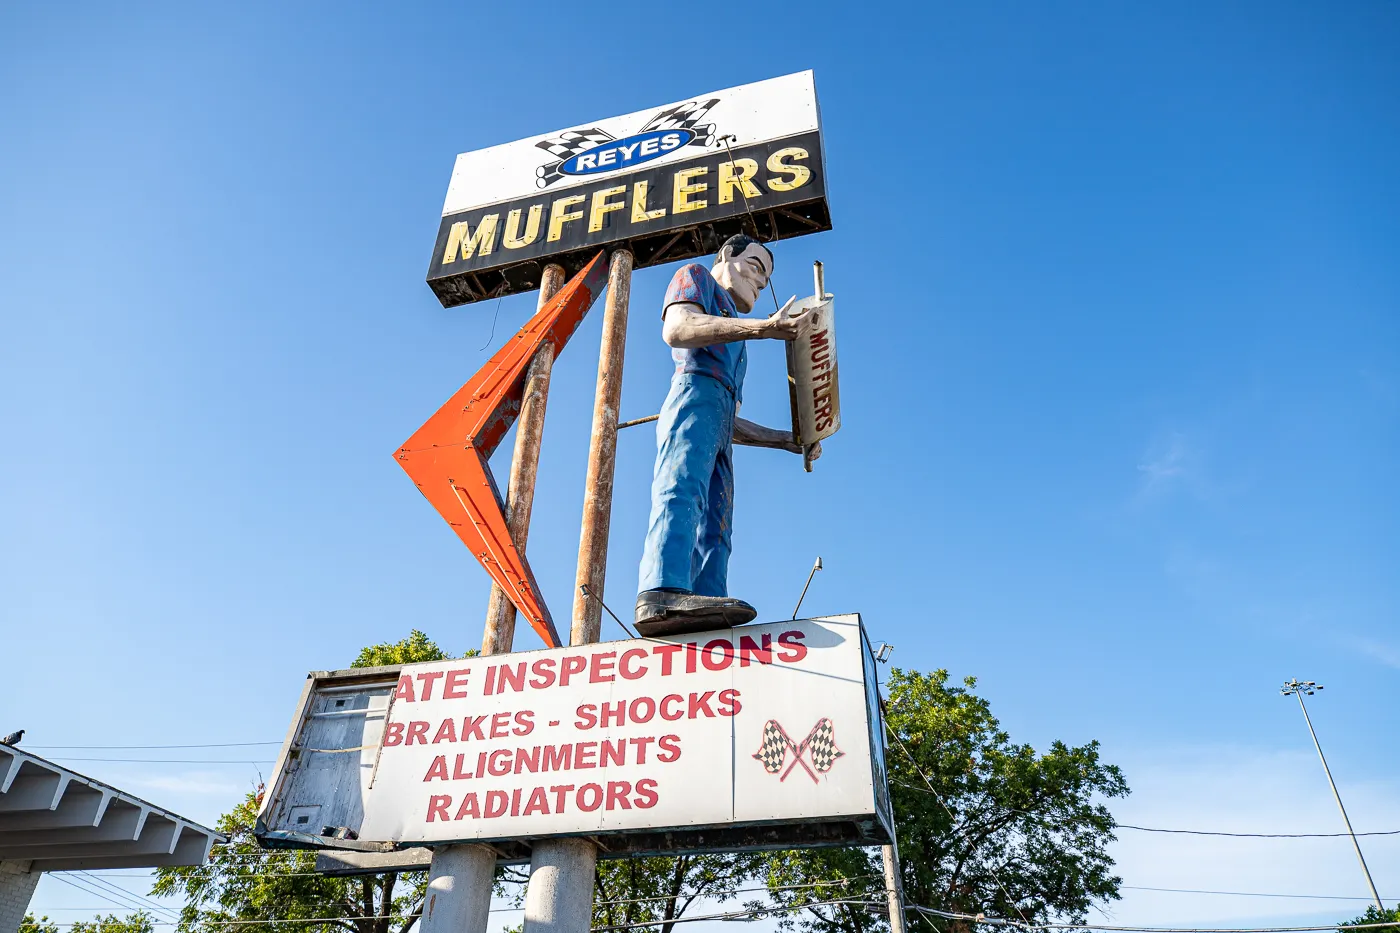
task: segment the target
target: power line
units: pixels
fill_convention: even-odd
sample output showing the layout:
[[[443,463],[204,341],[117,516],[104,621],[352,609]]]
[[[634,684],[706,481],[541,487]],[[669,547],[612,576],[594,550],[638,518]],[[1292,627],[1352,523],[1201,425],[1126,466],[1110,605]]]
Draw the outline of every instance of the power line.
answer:
[[[25,748],[44,749],[109,750],[138,750],[171,749],[220,748],[261,746],[272,745],[282,745],[281,741],[266,741],[264,742],[248,742],[174,745],[31,745],[25,742]]]
[[[217,759],[141,759],[117,758],[66,757],[53,757],[52,761],[67,762],[103,762],[126,763],[189,763],[212,764],[273,764],[276,759],[239,760]]]
[[[1313,895],[1284,893],[1227,891],[1195,889],[1184,889],[1127,885],[1122,885],[1120,889],[1172,893],[1243,896],[1273,898],[1315,899],[1342,900],[1355,900],[1370,901],[1368,896]]]
[[[968,920],[989,925],[1007,926],[1031,930],[1077,930],[1106,931],[1110,933],[1313,933],[1317,931],[1335,931],[1344,926],[1346,930],[1377,929],[1391,929],[1400,927],[1400,922],[1387,922],[1356,924],[1342,924],[1334,923],[1325,925],[1259,928],[1195,928],[1173,927],[1112,926],[1081,923],[1048,923],[1032,924],[1009,919],[987,917],[983,914],[970,914],[945,911],[914,905],[905,909],[948,919]]]

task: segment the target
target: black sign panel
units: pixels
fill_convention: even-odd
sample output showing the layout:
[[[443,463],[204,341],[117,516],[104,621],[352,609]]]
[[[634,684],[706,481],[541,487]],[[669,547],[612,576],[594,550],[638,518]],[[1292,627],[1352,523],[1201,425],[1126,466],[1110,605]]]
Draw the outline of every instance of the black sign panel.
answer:
[[[770,241],[831,229],[819,132],[811,132],[728,151],[720,149],[701,157],[613,175],[583,185],[560,190],[542,190],[535,195],[443,216],[426,279],[445,308],[537,288],[546,263],[561,263],[571,276],[601,249],[627,248],[633,252],[637,268],[713,253],[728,236],[742,232]]]

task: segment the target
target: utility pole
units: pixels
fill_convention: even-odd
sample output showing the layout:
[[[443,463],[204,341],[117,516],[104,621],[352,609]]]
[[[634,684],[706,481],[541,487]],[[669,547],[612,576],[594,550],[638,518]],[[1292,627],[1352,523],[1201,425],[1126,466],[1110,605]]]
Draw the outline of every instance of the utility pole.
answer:
[[[470,844],[434,848],[422,918],[422,933],[486,933],[494,882],[497,852],[489,846]],[[523,555],[525,549],[534,495],[550,377],[556,349],[551,342],[541,346],[528,367],[507,491],[507,521],[513,543]],[[485,655],[511,652],[517,611],[499,585],[492,584],[481,653]],[[551,262],[543,271],[536,310],[542,309],[564,285],[565,269]]]
[[[1381,911],[1385,909],[1382,903],[1334,781],[1307,711],[1303,698],[1304,694],[1311,696],[1318,690],[1325,688],[1312,681],[1300,682],[1296,678],[1285,683],[1280,690],[1283,696],[1292,695],[1297,698],[1310,734],[1314,743],[1335,799],[1342,816],[1377,909]]]
[[[630,251],[620,248],[611,254],[585,489],[585,495],[571,631],[571,645],[590,644],[599,641],[612,501],[618,424],[633,257]],[[532,868],[525,899],[524,933],[588,933],[592,918],[592,905],[596,871],[597,845],[585,838],[560,838],[537,840],[532,851]],[[587,586],[588,597],[584,596],[582,586]]]
[[[903,900],[902,878],[900,870],[897,843],[892,837],[891,844],[882,847],[882,854],[886,895],[891,933],[906,933]]]

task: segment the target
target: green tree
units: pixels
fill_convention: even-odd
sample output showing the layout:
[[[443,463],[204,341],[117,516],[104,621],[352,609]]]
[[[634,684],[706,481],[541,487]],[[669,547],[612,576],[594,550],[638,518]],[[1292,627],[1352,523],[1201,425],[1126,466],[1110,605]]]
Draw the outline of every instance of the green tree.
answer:
[[[891,672],[886,720],[893,735],[886,754],[906,904],[1031,922],[1083,922],[1091,905],[1117,899],[1121,879],[1111,873],[1113,862],[1107,852],[1114,821],[1103,800],[1125,796],[1129,789],[1118,767],[1101,762],[1097,741],[1072,748],[1057,740],[1044,754],[1010,740],[969,677],[962,687],[949,686],[947,671],[924,674],[896,669]],[[774,898],[785,906],[806,908],[787,915],[780,924],[819,933],[866,933],[888,921],[858,904],[883,901],[882,866],[879,849],[786,851],[770,857],[767,880]],[[859,903],[813,906],[816,902],[848,897]]]
[[[599,861],[595,888],[593,926],[602,927],[661,921],[661,925],[649,929],[658,933],[671,933],[674,922],[700,899],[723,903],[738,897],[737,889],[744,880],[753,878],[764,863],[764,855],[749,853],[721,853],[672,857],[630,858]]]
[[[231,933],[240,921],[261,921],[244,929],[251,933],[304,933],[321,928],[339,928],[351,933],[403,933],[421,912],[426,882],[426,872],[389,873],[348,878],[328,877],[315,872],[315,852],[303,850],[264,851],[252,835],[261,795],[254,791],[218,821],[217,828],[229,836],[229,843],[213,847],[209,861],[202,865],[157,869],[154,896],[183,896],[187,901],[180,913],[178,933]],[[351,667],[367,667],[441,660],[450,657],[423,633],[415,629],[402,641],[368,646],[360,651]],[[100,929],[80,933],[150,933]],[[309,924],[304,921],[329,917],[324,924]]]
[[[1400,907],[1392,908],[1377,908],[1374,904],[1368,906],[1363,914],[1354,919],[1343,923],[1339,925],[1339,931],[1345,931],[1351,927],[1361,925],[1385,923],[1400,923]]]
[[[142,910],[122,918],[112,914],[95,916],[92,921],[76,921],[69,928],[69,933],[153,933],[154,927],[151,916]],[[36,920],[31,912],[25,916],[20,925],[18,933],[60,933],[57,924],[50,921],[46,915]]]

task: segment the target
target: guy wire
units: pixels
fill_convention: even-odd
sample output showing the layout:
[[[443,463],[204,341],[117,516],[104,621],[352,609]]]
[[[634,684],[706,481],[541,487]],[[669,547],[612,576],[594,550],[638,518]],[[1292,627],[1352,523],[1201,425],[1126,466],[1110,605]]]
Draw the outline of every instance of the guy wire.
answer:
[[[748,218],[753,229],[755,238],[762,242],[755,216],[748,201],[745,189],[745,185],[741,183],[738,187]],[[724,145],[729,156],[729,162],[732,171],[734,167],[734,160],[729,144],[732,134],[727,134],[719,139]],[[770,280],[768,289],[775,308],[775,313],[781,313],[776,297],[776,292]]]

